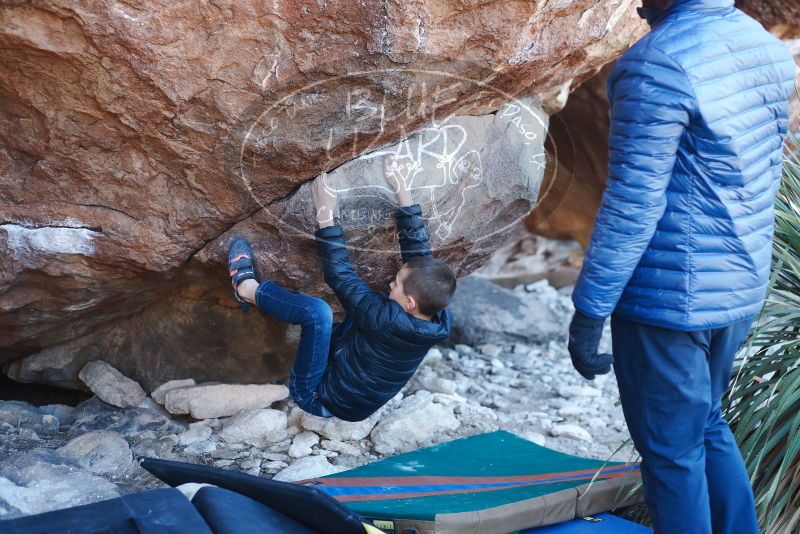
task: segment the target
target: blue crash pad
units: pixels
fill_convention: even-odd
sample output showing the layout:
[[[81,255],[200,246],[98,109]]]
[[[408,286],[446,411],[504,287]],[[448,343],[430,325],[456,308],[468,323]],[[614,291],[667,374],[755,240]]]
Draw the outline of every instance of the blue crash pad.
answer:
[[[575,519],[563,523],[521,531],[519,534],[652,534],[652,529],[643,526],[637,523],[629,521],[608,513],[603,513],[589,518]]]

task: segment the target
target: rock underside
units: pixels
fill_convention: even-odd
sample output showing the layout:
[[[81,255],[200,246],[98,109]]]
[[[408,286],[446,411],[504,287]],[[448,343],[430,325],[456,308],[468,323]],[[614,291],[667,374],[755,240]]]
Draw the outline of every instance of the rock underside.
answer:
[[[254,312],[242,316],[231,297],[224,262],[225,247],[233,234],[245,234],[255,243],[258,272],[286,286],[331,298],[320,275],[312,237],[313,215],[305,183],[326,170],[343,200],[340,213],[358,270],[378,289],[392,279],[398,261],[391,229],[391,196],[381,179],[379,156],[391,150],[405,156],[404,179],[411,181],[426,214],[436,252],[464,275],[478,267],[534,205],[544,170],[543,144],[549,115],[562,107],[571,89],[613,59],[645,30],[631,0],[467,3],[454,0],[385,3],[376,0],[323,3],[281,0],[267,4],[151,2],[146,11],[120,1],[78,2],[43,0],[34,2],[6,2],[0,9],[0,171],[0,364],[13,379],[80,388],[79,372],[87,362],[102,359],[150,390],[170,379],[191,377],[198,381],[261,382],[285,376],[297,332]]]

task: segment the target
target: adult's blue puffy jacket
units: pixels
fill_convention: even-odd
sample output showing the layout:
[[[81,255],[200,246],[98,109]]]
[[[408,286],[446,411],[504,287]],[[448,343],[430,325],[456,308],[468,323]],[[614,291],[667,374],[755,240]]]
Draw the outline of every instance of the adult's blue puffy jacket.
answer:
[[[385,293],[372,290],[356,273],[348,257],[342,229],[339,225],[319,229],[316,233],[316,240],[326,282],[332,289],[347,314],[344,320],[335,327],[332,338],[328,368],[318,391],[323,405],[336,417],[350,421],[359,421],[365,419],[396,395],[411,378],[430,348],[449,337],[452,321],[451,312],[446,308],[435,314],[430,321],[417,318],[409,314]],[[420,206],[416,204],[408,207],[396,208],[396,219],[401,255],[404,262],[414,256],[432,254]]]
[[[733,0],[677,0],[651,24],[651,31],[621,56],[608,82],[611,117],[608,182],[573,298],[576,308],[593,318],[604,319],[613,312],[629,320],[682,331],[717,328],[756,315],[762,305],[769,279],[774,219],[773,206],[782,172],[782,146],[788,126],[788,99],[794,87],[795,65],[789,50],[757,22],[733,7]]]

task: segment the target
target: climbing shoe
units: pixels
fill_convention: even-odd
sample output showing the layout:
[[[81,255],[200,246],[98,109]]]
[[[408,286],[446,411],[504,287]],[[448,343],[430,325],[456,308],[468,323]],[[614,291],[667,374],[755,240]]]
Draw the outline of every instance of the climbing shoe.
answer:
[[[242,304],[242,308],[243,312],[247,312],[249,308],[249,303],[238,295],[238,287],[242,281],[249,279],[257,280],[254,268],[252,248],[246,238],[238,236],[230,243],[228,257],[228,268],[235,299]]]

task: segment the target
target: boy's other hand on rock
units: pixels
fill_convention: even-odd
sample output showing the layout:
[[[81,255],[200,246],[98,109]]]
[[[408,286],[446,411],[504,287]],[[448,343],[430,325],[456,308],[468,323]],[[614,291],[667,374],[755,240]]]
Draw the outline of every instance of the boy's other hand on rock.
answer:
[[[383,158],[384,177],[391,190],[397,194],[398,202],[401,207],[409,206],[413,204],[412,196],[409,187],[402,175],[403,165],[399,160],[403,159],[395,155],[385,155]]]
[[[331,226],[334,224],[334,213],[337,203],[337,192],[326,185],[327,173],[324,172],[312,182],[311,189],[312,198],[314,205],[317,222],[320,228]]]

